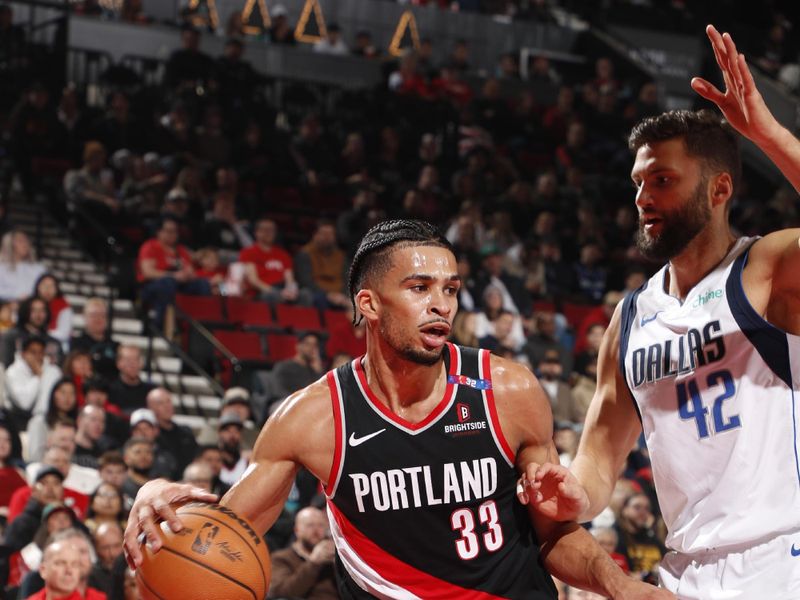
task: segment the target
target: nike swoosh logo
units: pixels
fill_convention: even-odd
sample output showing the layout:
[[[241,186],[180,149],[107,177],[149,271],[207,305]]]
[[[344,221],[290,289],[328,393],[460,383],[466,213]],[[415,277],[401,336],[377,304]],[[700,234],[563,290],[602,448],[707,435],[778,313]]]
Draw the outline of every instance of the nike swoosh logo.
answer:
[[[792,556],[796,557],[799,556],[800,556],[800,549],[796,548],[794,544],[793,544],[790,551]]]
[[[356,437],[355,432],[351,433],[349,440],[349,444],[351,447],[355,447],[382,433],[387,430],[384,428],[374,432],[361,437]]]
[[[663,312],[664,311],[659,311],[657,312],[651,316],[647,317],[643,317],[642,316],[640,325],[643,327],[650,322],[654,321],[657,317],[657,316]]]

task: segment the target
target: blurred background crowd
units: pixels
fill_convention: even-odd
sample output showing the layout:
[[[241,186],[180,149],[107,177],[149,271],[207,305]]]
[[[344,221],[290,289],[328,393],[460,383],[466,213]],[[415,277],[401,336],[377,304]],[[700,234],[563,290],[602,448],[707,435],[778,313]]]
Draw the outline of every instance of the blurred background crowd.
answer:
[[[240,10],[216,25],[208,18],[208,2],[188,2],[170,23],[149,15],[140,0],[71,2],[68,14],[145,28],[170,27],[180,47],[161,60],[156,81],[118,63],[102,72],[95,87],[70,77],[63,40],[37,41],[19,17],[23,5],[0,5],[0,233],[0,581],[7,597],[25,599],[55,587],[81,598],[137,598],[137,592],[121,555],[121,529],[138,488],[153,477],[183,480],[223,494],[245,469],[259,428],[285,397],[365,352],[364,326],[353,326],[346,272],[361,235],[384,218],[426,219],[440,226],[456,249],[462,288],[451,340],[518,361],[536,373],[552,404],[557,448],[565,465],[573,457],[594,389],[599,345],[615,305],[658,267],[642,260],[633,241],[638,227],[626,137],[633,124],[666,108],[658,84],[615,54],[584,48],[581,62],[513,49],[485,61],[479,39],[459,38],[445,44],[424,34],[413,47],[397,52],[377,44],[371,30],[348,31],[331,22],[310,45],[301,41],[285,6],[270,3],[270,26],[250,36]],[[707,20],[732,29],[752,63],[790,97],[799,87],[796,16],[779,2],[762,2],[758,11],[731,0],[706,8],[675,0],[582,2],[456,0],[427,2],[442,11],[480,13],[488,19],[553,24],[579,19],[599,27],[613,18],[625,25],[700,35]],[[336,598],[331,566],[334,555],[317,481],[301,471],[283,514],[266,538],[274,554],[271,597]],[[644,446],[633,448],[608,510],[591,524],[592,532],[627,572],[650,581],[666,548]],[[324,90],[298,79],[283,83],[277,101],[274,78],[244,58],[257,44],[304,46],[310,52],[379,63],[381,84]],[[741,234],[758,234],[799,222],[795,194],[747,165],[741,193],[732,206],[731,220]],[[202,51],[204,37],[224,39],[219,56]],[[563,589],[564,598],[592,598],[581,591]]]

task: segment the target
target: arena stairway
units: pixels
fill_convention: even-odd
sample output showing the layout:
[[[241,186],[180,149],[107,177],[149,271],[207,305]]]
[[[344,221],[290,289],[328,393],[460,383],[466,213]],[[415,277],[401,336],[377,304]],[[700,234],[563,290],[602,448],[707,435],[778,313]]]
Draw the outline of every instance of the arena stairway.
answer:
[[[192,374],[164,337],[151,335],[140,318],[132,301],[118,297],[110,282],[108,273],[72,240],[66,228],[55,220],[41,205],[28,203],[12,198],[8,206],[8,218],[11,225],[26,232],[36,245],[37,234],[41,233],[39,258],[58,279],[63,293],[74,312],[73,333],[80,333],[84,328],[83,307],[89,297],[98,296],[106,300],[113,299],[112,338],[118,342],[139,347],[145,360],[142,379],[171,390],[176,411],[175,421],[191,427],[196,433],[209,419],[214,422],[221,406],[218,383],[204,374]]]

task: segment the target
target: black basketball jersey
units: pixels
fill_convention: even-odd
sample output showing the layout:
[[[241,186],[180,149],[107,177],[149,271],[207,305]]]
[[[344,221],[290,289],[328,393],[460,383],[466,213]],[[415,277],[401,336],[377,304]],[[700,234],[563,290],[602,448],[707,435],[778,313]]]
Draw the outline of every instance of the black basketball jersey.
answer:
[[[344,598],[456,598],[463,600],[498,598],[533,600],[557,597],[551,578],[540,564],[538,546],[526,509],[517,500],[515,458],[500,429],[492,391],[489,352],[448,344],[444,354],[448,378],[443,399],[423,421],[411,424],[390,411],[369,389],[360,358],[328,374],[336,426],[336,451],[326,490],[331,531],[337,547],[341,591]]]

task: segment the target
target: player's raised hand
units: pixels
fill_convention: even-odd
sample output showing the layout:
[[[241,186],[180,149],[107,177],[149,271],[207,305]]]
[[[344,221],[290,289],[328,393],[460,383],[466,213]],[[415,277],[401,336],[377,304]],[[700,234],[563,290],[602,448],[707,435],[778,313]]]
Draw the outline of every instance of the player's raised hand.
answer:
[[[529,504],[542,515],[554,521],[568,521],[577,520],[589,507],[589,501],[587,493],[578,480],[564,466],[547,463],[541,465],[534,463],[529,463],[517,486],[518,499],[524,504]]]
[[[157,530],[159,521],[165,521],[174,532],[180,531],[183,526],[170,504],[181,504],[191,501],[216,502],[218,497],[200,488],[187,484],[175,483],[164,480],[154,480],[147,483],[140,488],[129,515],[124,536],[124,549],[129,566],[134,569],[141,565],[142,559],[139,537],[143,532],[154,553],[162,544]]]
[[[692,78],[691,86],[698,94],[717,105],[728,122],[740,133],[759,145],[770,140],[781,127],[769,110],[756,86],[743,54],[739,53],[729,33],[720,34],[711,24],[706,29],[717,63],[721,70],[726,88],[724,93],[706,80],[699,77]]]

